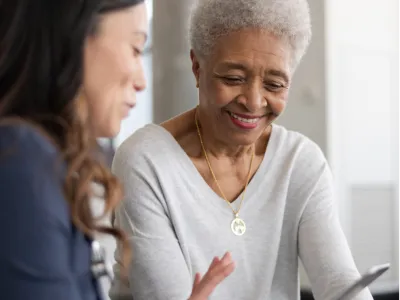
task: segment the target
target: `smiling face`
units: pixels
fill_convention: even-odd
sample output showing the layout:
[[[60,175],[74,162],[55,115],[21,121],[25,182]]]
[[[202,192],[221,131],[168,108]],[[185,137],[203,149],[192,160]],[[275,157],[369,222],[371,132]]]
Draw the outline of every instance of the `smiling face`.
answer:
[[[233,145],[245,145],[254,143],[264,131],[284,110],[286,103],[291,75],[290,71],[291,53],[289,44],[264,30],[254,29],[244,29],[219,38],[210,55],[204,58],[197,58],[193,51],[191,52],[193,72],[199,85],[200,112],[207,124],[202,124],[217,139]]]
[[[88,37],[86,43],[84,51],[84,66],[83,95],[88,105],[88,115],[90,122],[97,137],[112,137],[119,132],[122,119],[128,116],[129,111],[136,104],[136,92],[143,90],[145,86],[145,80],[142,65],[141,55],[146,41],[148,24],[145,4],[143,3],[119,11],[106,14],[101,17],[99,27],[96,33]]]

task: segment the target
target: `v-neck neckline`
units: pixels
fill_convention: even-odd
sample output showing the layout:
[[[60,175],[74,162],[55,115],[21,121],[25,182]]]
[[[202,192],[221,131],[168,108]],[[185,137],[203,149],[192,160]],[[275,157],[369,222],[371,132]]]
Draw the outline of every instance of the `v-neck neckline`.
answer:
[[[225,199],[223,198],[212,189],[200,173],[191,159],[170,132],[160,125],[154,124],[150,124],[146,126],[151,126],[162,133],[165,137],[171,141],[172,150],[178,153],[180,163],[187,168],[186,171],[190,173],[189,177],[192,178],[193,182],[199,193],[203,193],[203,196],[211,199],[213,204],[220,207],[228,213],[233,214],[233,213]],[[274,154],[278,141],[278,137],[279,125],[272,124],[271,132],[264,156],[258,168],[249,182],[246,189],[246,194],[242,204],[241,211],[245,210],[246,205],[250,202],[254,194],[258,189],[262,180],[265,176],[265,169],[267,169]],[[239,206],[243,191],[231,203],[231,205],[236,211]]]

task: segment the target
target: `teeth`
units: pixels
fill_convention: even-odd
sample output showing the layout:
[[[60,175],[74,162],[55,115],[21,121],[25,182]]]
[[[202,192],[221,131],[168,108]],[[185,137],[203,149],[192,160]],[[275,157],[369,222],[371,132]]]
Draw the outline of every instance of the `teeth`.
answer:
[[[242,122],[249,123],[256,123],[259,119],[260,118],[256,118],[248,119],[240,117],[235,114],[231,112],[228,113],[234,118],[237,119]]]

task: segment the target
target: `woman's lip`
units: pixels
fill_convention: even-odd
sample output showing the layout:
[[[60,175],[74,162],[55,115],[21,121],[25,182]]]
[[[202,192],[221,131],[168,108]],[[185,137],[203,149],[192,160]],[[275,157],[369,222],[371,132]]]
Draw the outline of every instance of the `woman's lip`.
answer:
[[[124,106],[124,110],[123,108],[124,112],[123,113],[125,119],[129,114],[130,112],[134,107],[136,105],[131,103],[126,103],[125,101]]]
[[[129,107],[131,109],[135,107],[135,103],[125,103],[125,105]]]
[[[229,116],[233,124],[238,127],[242,129],[249,130],[257,128],[260,120],[259,118],[255,119],[251,119],[256,121],[252,122],[250,122],[252,123],[241,121],[245,119],[240,117],[241,120],[237,119],[237,117],[232,116],[234,115],[229,114]],[[247,120],[249,120],[248,118]]]
[[[234,112],[228,111],[231,113],[245,119],[254,119],[261,118],[265,115],[260,115],[256,116],[252,115],[242,114]]]

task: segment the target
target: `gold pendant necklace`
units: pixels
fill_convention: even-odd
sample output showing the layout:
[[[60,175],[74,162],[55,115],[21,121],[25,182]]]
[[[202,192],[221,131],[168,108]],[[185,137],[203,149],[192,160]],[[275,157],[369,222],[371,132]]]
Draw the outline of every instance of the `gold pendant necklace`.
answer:
[[[255,154],[255,150],[253,146],[253,149],[247,179],[238,209],[235,210],[225,196],[220,186],[211,166],[202,138],[200,128],[198,123],[197,114],[198,109],[196,109],[195,116],[195,122],[201,146],[208,165],[209,169],[216,184],[223,198],[228,204],[232,211],[234,215],[234,219],[231,223],[231,230],[235,235],[240,236],[244,234],[246,230],[246,225],[243,219],[239,218],[239,212],[241,208],[244,198],[245,194],[251,175],[252,166],[253,160]]]

